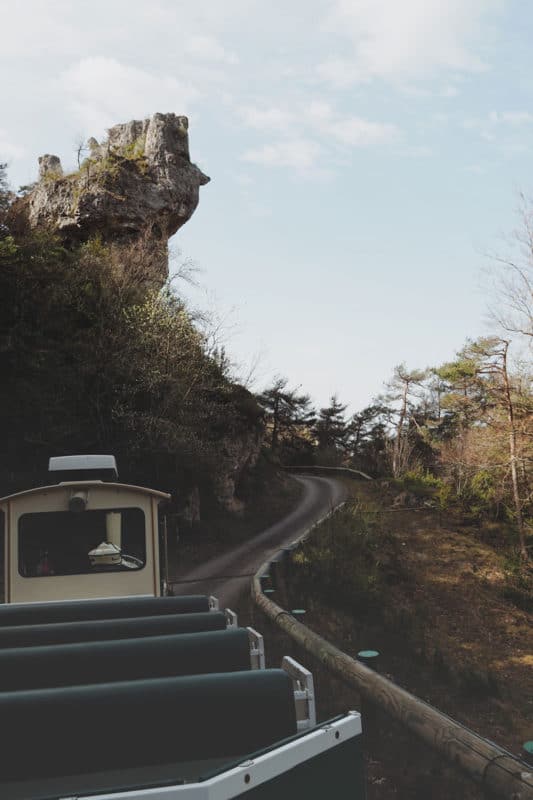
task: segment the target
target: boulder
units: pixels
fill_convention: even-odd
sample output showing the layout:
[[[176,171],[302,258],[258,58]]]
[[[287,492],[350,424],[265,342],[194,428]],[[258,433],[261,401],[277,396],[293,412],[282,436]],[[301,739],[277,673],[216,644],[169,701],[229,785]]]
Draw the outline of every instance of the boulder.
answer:
[[[409,508],[418,506],[418,498],[412,493],[407,491],[403,491],[394,498],[392,505],[393,508]]]
[[[39,165],[39,180],[46,180],[55,179],[63,177],[63,172],[60,160],[58,156],[49,154],[44,155],[39,157],[38,161]]]

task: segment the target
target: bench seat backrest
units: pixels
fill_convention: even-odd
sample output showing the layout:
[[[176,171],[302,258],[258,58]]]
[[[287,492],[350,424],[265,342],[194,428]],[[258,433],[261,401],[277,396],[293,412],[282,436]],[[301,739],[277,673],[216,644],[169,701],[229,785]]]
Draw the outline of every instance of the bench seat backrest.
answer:
[[[137,617],[170,614],[208,612],[210,608],[210,597],[203,595],[193,595],[176,597],[133,597],[41,603],[17,604],[0,604],[0,627],[56,623],[89,620]]]
[[[251,666],[249,634],[245,628],[117,640],[47,645],[36,647],[8,648],[0,651],[0,692],[31,689],[69,686],[207,673],[249,670]]]
[[[138,766],[164,764],[239,756],[273,744],[296,733],[296,723],[292,681],[283,670],[256,670],[256,671],[167,678],[39,690],[0,693],[0,717],[4,734],[0,751],[0,796],[3,796],[1,783],[87,773]]]
[[[0,628],[0,651],[7,647],[26,647],[74,642],[86,642],[133,638],[213,630],[222,630],[226,628],[226,618],[224,612],[212,612],[208,613],[188,613],[172,615],[168,614],[157,616],[134,618],[93,620],[55,623],[40,625],[25,625]]]

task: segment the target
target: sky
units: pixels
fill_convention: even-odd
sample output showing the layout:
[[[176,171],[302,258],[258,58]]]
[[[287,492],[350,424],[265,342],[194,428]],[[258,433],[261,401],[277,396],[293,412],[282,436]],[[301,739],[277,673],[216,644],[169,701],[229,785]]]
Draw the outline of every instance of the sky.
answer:
[[[46,152],[60,155],[64,168],[74,167],[77,145],[91,136],[101,139],[110,125],[162,111],[188,115],[191,157],[211,179],[192,218],[171,241],[174,271],[183,260],[196,264],[198,286],[176,285],[192,305],[210,312],[240,376],[258,390],[279,374],[323,406],[334,392],[354,412],[371,402],[398,363],[421,368],[451,360],[466,338],[486,334],[488,253],[505,254],[517,223],[518,194],[530,192],[533,148],[533,75],[531,49],[533,6],[521,0],[222,0],[90,0],[27,0],[19,4],[0,0],[2,100],[0,111],[0,161],[7,160],[13,187],[36,180],[38,156]]]

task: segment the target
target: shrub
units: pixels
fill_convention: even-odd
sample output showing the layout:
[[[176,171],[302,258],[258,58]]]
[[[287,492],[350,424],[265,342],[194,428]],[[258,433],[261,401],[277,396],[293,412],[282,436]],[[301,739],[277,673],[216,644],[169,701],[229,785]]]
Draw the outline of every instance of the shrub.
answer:
[[[389,556],[385,554],[385,545],[390,538],[384,531],[380,515],[376,513],[370,513],[359,504],[355,502],[346,506],[317,528],[309,538],[293,555],[293,562],[298,565],[298,575],[307,585],[312,587],[313,594],[331,606],[351,612],[361,613],[378,603],[386,572],[383,568]]]

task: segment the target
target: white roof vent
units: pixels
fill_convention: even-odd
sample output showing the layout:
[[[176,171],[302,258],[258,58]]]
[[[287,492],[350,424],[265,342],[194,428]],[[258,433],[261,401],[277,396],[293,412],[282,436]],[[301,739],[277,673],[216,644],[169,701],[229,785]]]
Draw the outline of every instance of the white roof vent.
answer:
[[[59,481],[94,480],[117,480],[118,474],[115,457],[111,455],[72,455],[68,456],[53,457],[49,459],[49,472],[55,473]]]

